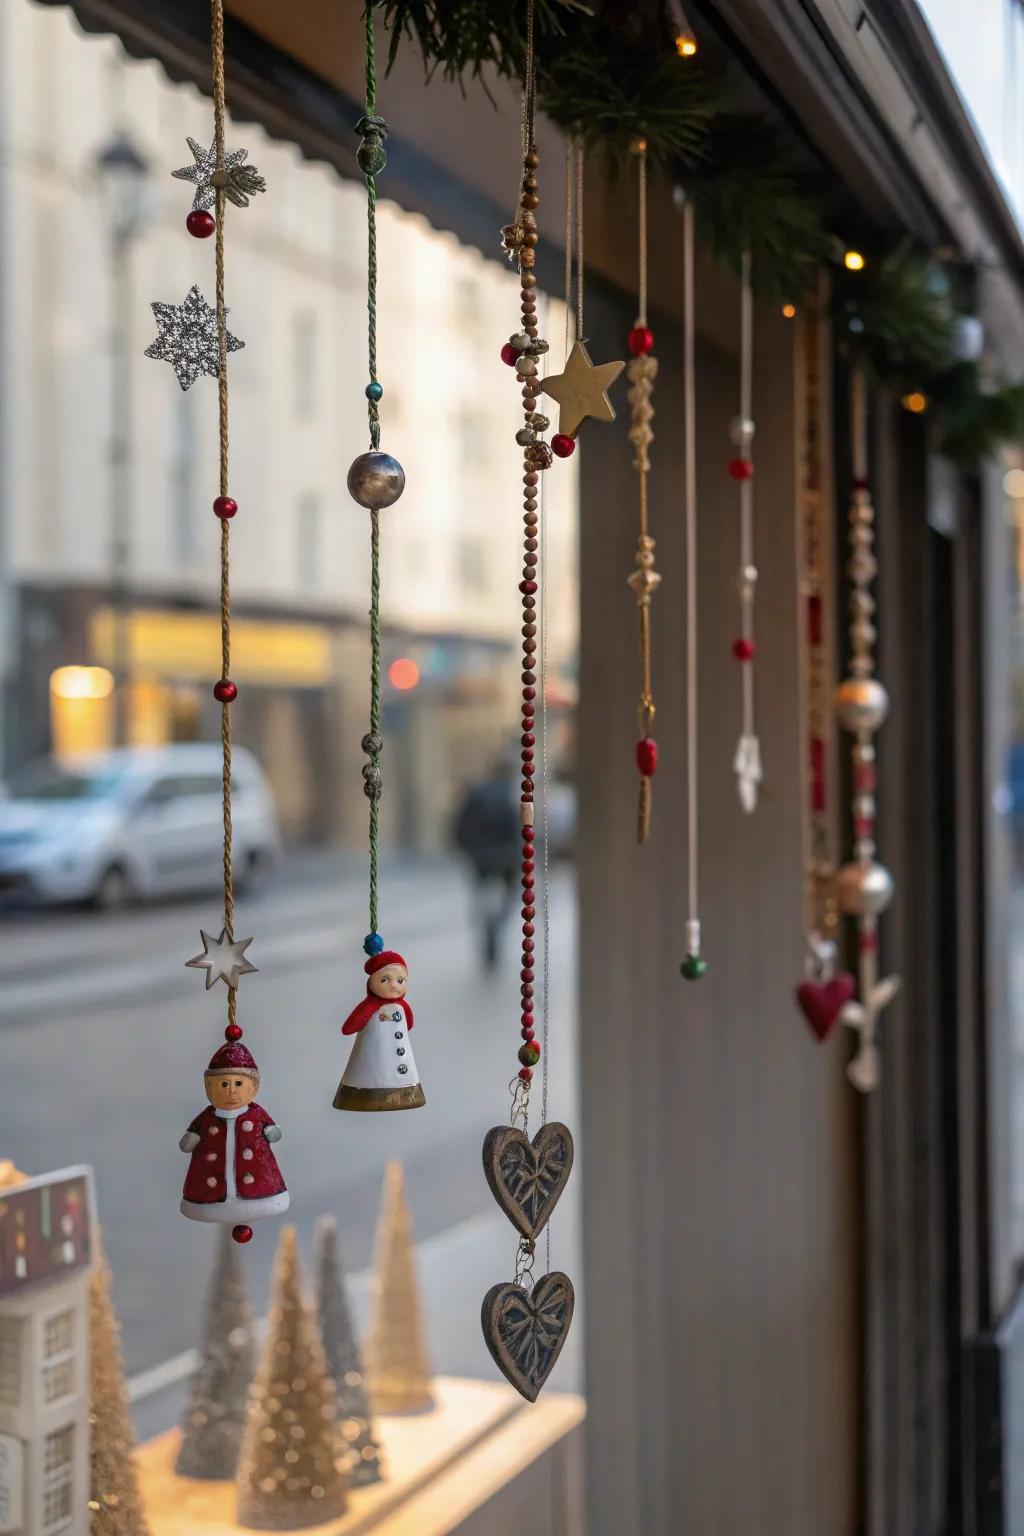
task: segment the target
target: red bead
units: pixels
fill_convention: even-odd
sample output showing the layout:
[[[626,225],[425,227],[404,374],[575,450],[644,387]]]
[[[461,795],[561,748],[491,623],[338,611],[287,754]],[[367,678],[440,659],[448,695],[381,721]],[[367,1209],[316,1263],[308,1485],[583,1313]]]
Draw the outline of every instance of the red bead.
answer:
[[[524,905],[522,909],[522,916],[527,921],[532,921],[535,915],[535,909],[534,905],[530,904],[528,905]]]
[[[532,1030],[534,1025],[534,1017],[532,1012],[526,1011],[521,1014],[521,1023],[523,1030]]]
[[[531,1082],[533,1074],[529,1068],[524,1067],[520,1069],[518,1075],[519,1079],[525,1083]]]
[[[245,1244],[251,1241],[254,1234],[250,1225],[235,1225],[232,1229],[232,1237],[235,1242],[241,1244]]]
[[[535,746],[535,735],[531,732],[525,732],[521,738],[521,746],[524,748],[531,748]]]
[[[748,481],[753,478],[754,471],[752,461],[748,459],[738,457],[731,460],[728,465],[728,473],[735,481]]]
[[[220,703],[231,703],[236,699],[238,690],[236,685],[230,679],[221,679],[215,685],[213,690],[214,696]]]
[[[532,1026],[530,1027],[523,1027],[521,1030],[521,1036],[523,1040],[529,1042],[535,1039],[535,1035]]]
[[[538,589],[536,581],[527,579],[519,583],[519,590],[525,595],[535,594]]]
[[[229,496],[218,496],[213,503],[213,510],[216,516],[221,519],[229,519],[234,517],[238,509],[237,502]]]
[[[535,1066],[539,1060],[541,1052],[539,1043],[534,1041],[525,1043],[519,1048],[518,1057],[522,1065],[529,1068]]]
[[[645,777],[652,777],[657,769],[658,757],[658,749],[656,739],[646,736],[637,742],[636,751],[636,759],[639,772]]]
[[[510,367],[514,367],[518,359],[519,355],[515,347],[512,346],[511,342],[506,342],[502,347],[500,352],[501,360]]]
[[[243,1036],[243,1028],[236,1023],[231,1023],[225,1027],[225,1039],[232,1042],[240,1040]]]
[[[186,218],[186,228],[190,235],[198,239],[204,239],[210,237],[216,230],[216,221],[212,214],[205,210],[193,209]]]
[[[751,639],[740,636],[733,642],[732,653],[736,660],[745,662],[753,659],[756,651],[755,642]]]
[[[535,828],[532,826],[527,826],[522,829],[522,837],[524,842],[531,843],[535,840]]]
[[[557,433],[552,436],[550,444],[552,452],[560,458],[567,458],[571,456],[576,446],[575,439],[566,434]]]
[[[857,490],[867,490],[869,487],[869,481],[863,477],[855,477],[853,480],[853,488]]]
[[[654,335],[650,328],[645,325],[637,325],[630,332],[627,338],[627,342],[629,350],[633,356],[641,356],[652,351],[654,343]]]

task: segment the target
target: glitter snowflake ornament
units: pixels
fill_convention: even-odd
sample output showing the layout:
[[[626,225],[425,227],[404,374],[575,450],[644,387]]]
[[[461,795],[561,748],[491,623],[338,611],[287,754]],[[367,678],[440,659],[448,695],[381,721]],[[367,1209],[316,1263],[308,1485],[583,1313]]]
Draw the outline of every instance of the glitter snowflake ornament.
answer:
[[[145,351],[146,357],[171,362],[181,388],[184,392],[202,375],[217,377],[219,373],[219,354],[216,311],[207,304],[197,286],[193,285],[181,305],[173,305],[157,302],[151,304],[158,328],[157,338]],[[228,353],[243,349],[244,343],[226,330],[226,349]]]
[[[189,136],[187,141],[195,162],[172,172],[173,177],[194,184],[193,211],[208,211],[215,206],[218,181],[215,144],[208,150]],[[253,166],[245,165],[247,149],[225,152],[222,179],[226,197],[237,207],[248,207],[249,196],[266,191],[266,181]]]

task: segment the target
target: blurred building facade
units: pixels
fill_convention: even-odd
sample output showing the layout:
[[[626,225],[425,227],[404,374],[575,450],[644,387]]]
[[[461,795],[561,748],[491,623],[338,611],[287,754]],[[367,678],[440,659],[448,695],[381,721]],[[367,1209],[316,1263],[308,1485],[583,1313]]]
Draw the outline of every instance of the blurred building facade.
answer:
[[[112,740],[119,701],[87,686],[90,674],[57,670],[97,667],[130,677],[123,706],[127,739],[141,743],[212,738],[219,727],[211,687],[219,669],[215,381],[204,379],[182,394],[170,369],[141,356],[155,334],[149,301],[181,302],[193,281],[212,299],[213,243],[190,240],[183,226],[191,189],[169,173],[191,159],[185,137],[212,140],[211,106],[191,85],[172,85],[156,64],[129,61],[116,40],[83,35],[70,14],[20,1],[0,8],[0,584],[3,771],[44,752],[92,749]],[[368,695],[368,527],[344,486],[349,462],[365,445],[365,194],[251,124],[229,125],[229,148],[244,144],[270,190],[233,223],[227,282],[232,329],[247,345],[231,359],[231,489],[240,507],[231,538],[236,733],[269,770],[287,835],[362,840],[361,800],[348,792],[360,766]],[[385,837],[406,848],[431,849],[443,841],[453,799],[507,745],[514,716],[518,458],[508,414],[509,375],[496,354],[516,310],[516,277],[417,217],[381,205],[380,347],[385,442],[407,468],[407,492],[384,520]],[[95,166],[98,151],[124,131],[148,163],[147,220],[128,257],[130,282],[118,283]],[[574,572],[576,473],[571,461],[549,477],[547,508],[552,568]],[[563,587],[551,603],[550,662],[560,697],[572,697],[576,593]],[[114,432],[117,318],[126,336],[130,407]],[[118,568],[114,519],[118,474],[125,474],[126,522]],[[550,334],[561,334],[560,304],[547,321]],[[110,452],[119,435],[127,447],[120,467]],[[494,346],[481,352],[480,331],[493,331]]]

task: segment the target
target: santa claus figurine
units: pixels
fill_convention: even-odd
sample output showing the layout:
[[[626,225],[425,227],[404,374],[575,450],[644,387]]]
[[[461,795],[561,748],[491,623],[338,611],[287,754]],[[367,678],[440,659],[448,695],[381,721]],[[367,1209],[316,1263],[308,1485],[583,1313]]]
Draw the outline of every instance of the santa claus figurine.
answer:
[[[259,1086],[259,1072],[252,1055],[240,1039],[241,1029],[228,1025],[228,1041],[215,1052],[203,1077],[209,1105],[195,1118],[179,1142],[180,1149],[191,1156],[180,1207],[185,1216],[195,1221],[233,1224],[235,1241],[246,1242],[252,1237],[251,1221],[285,1212],[290,1198],[271,1146],[281,1139],[281,1130],[255,1099]]]
[[[412,1009],[405,997],[408,981],[408,968],[404,959],[396,951],[382,950],[369,958],[364,967],[368,977],[367,995],[350,1014],[341,1029],[344,1036],[356,1036],[349,1060],[334,1100],[334,1107],[341,1110],[378,1111],[409,1109],[425,1105],[426,1099],[418,1077],[410,1041],[414,1021]]]

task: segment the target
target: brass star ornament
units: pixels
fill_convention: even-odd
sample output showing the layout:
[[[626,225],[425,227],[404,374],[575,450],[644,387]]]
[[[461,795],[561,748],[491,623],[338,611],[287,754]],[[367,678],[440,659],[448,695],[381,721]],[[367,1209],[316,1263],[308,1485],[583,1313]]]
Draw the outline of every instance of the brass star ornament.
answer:
[[[605,422],[613,422],[616,413],[607,393],[626,365],[622,360],[594,366],[583,340],[577,340],[570,353],[563,373],[543,380],[543,391],[559,405],[559,433],[574,438],[586,417]]]
[[[188,967],[206,970],[205,986],[208,991],[218,980],[223,980],[229,988],[237,988],[239,978],[245,974],[255,972],[259,969],[245,958],[245,951],[252,942],[252,938],[236,941],[228,940],[227,931],[224,927],[217,939],[201,929],[203,952],[184,963]]]

